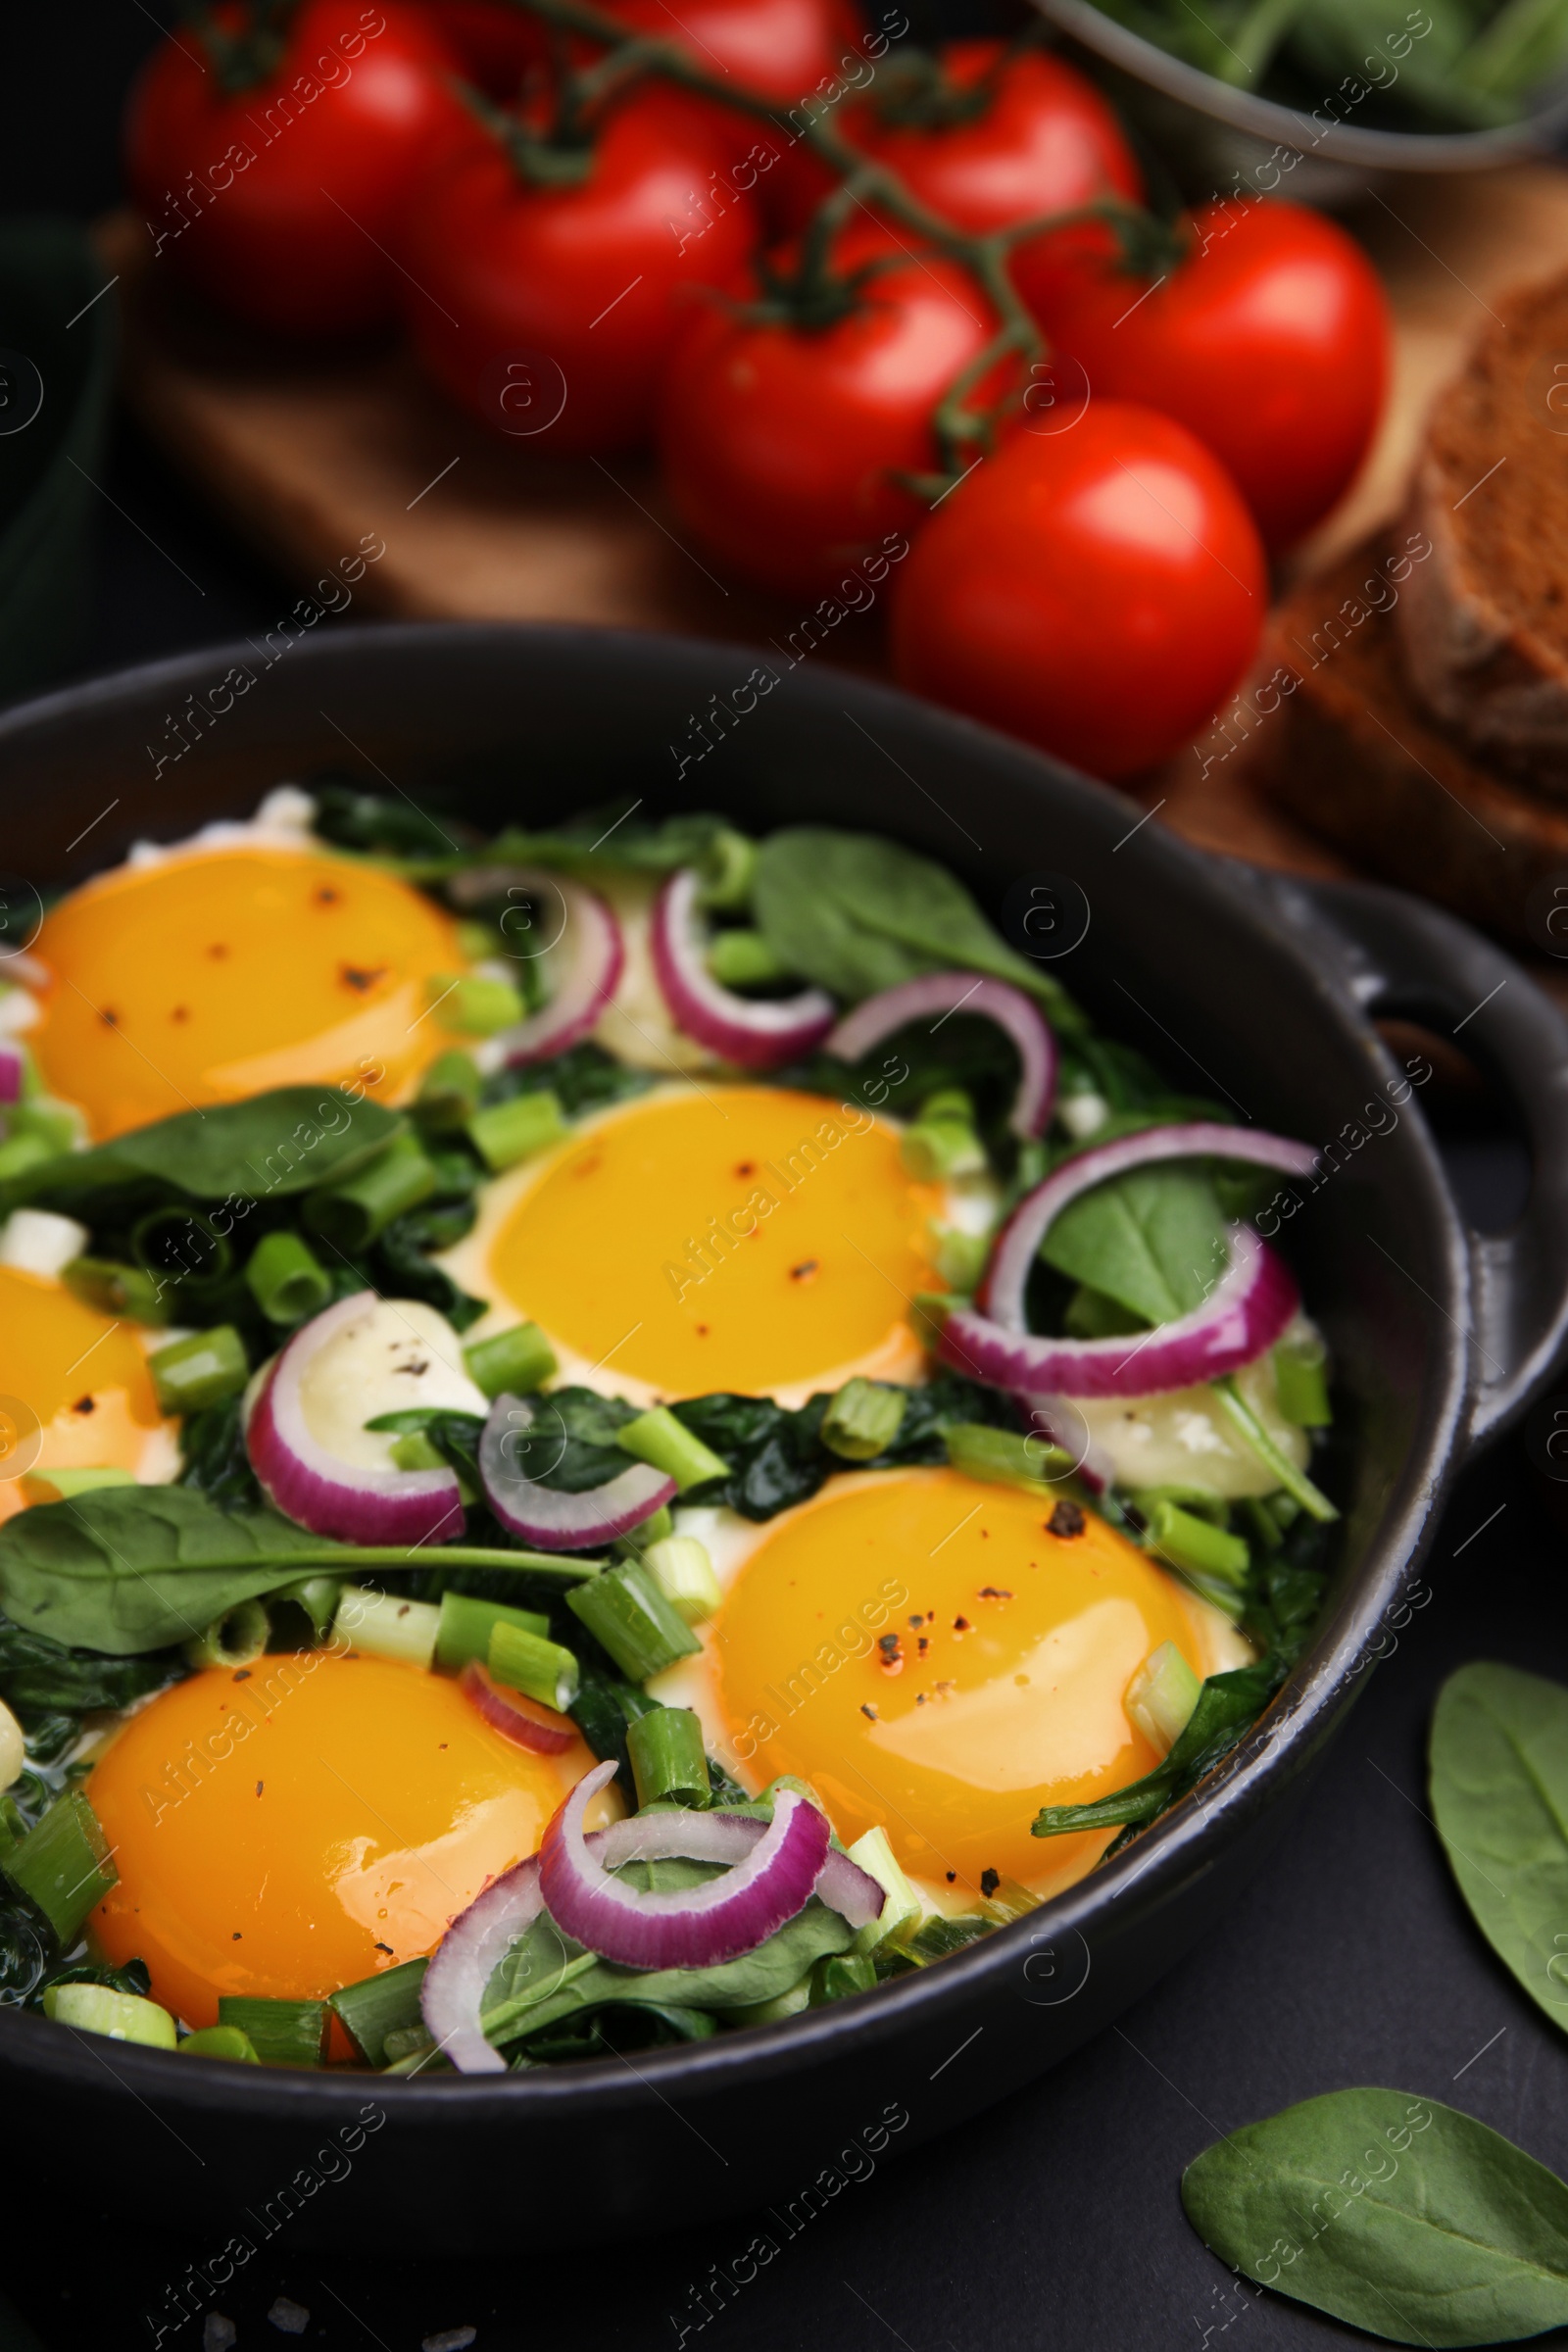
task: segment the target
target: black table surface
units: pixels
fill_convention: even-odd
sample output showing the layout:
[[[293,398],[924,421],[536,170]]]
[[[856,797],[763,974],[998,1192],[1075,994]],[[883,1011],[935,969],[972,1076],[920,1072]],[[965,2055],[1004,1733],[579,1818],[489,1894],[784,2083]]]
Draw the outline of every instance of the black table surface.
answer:
[[[478,2352],[549,2345],[610,2352],[701,2342],[718,2352],[1197,2352],[1234,2328],[1238,2352],[1280,2352],[1365,2338],[1231,2278],[1187,2228],[1177,2194],[1182,2167],[1220,2133],[1318,2091],[1367,2082],[1461,2105],[1555,2168],[1568,2173],[1568,2049],[1481,1941],[1454,1889],[1426,1811],[1424,1748],[1436,1690],[1457,1664],[1485,1656],[1568,1678],[1563,1541],[1546,1519],[1517,1436],[1461,1476],[1429,1563],[1431,1596],[1365,1687],[1297,1824],[1215,1936],[1097,2042],[961,2132],[900,2159],[890,2149],[699,2329],[690,2291],[745,2249],[744,2221],[675,2230],[607,2260],[529,2244],[527,2176],[516,2180],[516,2237],[488,2260],[456,2266],[290,2250],[284,2233],[214,2304],[236,2327],[238,2351],[284,2341],[266,2315],[280,2294],[310,2312],[304,2342],[414,2352],[427,2334],[472,2325]],[[120,424],[111,456],[83,669],[105,668],[266,628],[295,591],[223,532],[129,427]],[[49,2352],[110,2352],[154,2342],[167,2289],[206,2247],[182,2240],[173,2186],[167,2234],[127,2230],[118,2214],[113,2147],[84,2145],[74,2178],[39,2181],[10,2144],[0,2280]],[[56,0],[0,32],[0,210],[91,213],[116,199],[115,127],[125,78],[158,30],[143,0],[66,7]],[[1449,1166],[1473,1211],[1490,1224],[1509,1214],[1523,1181],[1517,1146],[1483,1135],[1453,1148]],[[0,2352],[36,2352],[21,2324],[0,2312]],[[203,2331],[195,2321],[164,2340],[194,2352]]]

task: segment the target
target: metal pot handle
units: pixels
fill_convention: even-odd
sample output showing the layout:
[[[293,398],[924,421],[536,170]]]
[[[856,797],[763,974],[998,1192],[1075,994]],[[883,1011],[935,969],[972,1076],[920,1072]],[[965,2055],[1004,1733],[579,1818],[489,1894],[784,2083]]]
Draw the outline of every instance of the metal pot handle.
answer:
[[[1431,905],[1379,886],[1268,877],[1273,893],[1298,923],[1304,911],[1320,946],[1326,926],[1342,949],[1339,975],[1366,1016],[1397,1011],[1463,1038],[1466,1050],[1491,1068],[1518,1104],[1529,1139],[1533,1166],[1529,1199],[1517,1225],[1505,1235],[1469,1234],[1479,1376],[1470,1405],[1467,1440],[1473,1449],[1501,1433],[1546,1378],[1568,1333],[1568,1027],[1555,1007],[1513,959],[1465,924]]]

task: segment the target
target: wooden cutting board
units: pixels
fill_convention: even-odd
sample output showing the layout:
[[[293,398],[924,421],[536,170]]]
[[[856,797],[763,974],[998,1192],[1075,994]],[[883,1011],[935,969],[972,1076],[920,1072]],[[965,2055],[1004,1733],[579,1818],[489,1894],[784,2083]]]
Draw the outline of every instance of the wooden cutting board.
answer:
[[[400,347],[301,355],[218,321],[185,303],[140,222],[125,213],[102,224],[102,246],[123,301],[125,396],[146,429],[242,531],[306,589],[374,535],[386,551],[355,587],[356,612],[461,619],[559,619],[780,642],[803,616],[801,608],[723,581],[669,510],[651,460],[619,456],[604,463],[547,459],[466,418],[425,383]],[[1395,386],[1381,436],[1353,492],[1292,564],[1293,575],[1326,563],[1396,512],[1433,391],[1460,363],[1502,288],[1568,266],[1568,170],[1533,164],[1489,174],[1405,182],[1366,202],[1352,222],[1385,276],[1396,318]],[[1163,820],[1203,846],[1293,870],[1343,876],[1348,862],[1253,796],[1229,764],[1189,752],[1150,783],[1146,797]],[[848,621],[816,657],[874,671],[883,667],[879,613]]]

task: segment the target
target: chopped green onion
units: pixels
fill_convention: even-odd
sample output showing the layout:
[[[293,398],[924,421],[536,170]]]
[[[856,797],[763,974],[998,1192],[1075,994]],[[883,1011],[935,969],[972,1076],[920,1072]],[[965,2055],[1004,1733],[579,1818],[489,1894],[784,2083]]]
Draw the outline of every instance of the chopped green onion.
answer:
[[[18,1718],[4,1701],[0,1699],[0,1789],[7,1788],[20,1777],[25,1766],[25,1737]],[[25,1833],[25,1825],[11,1799],[0,1798],[0,1838],[9,1845],[17,1843]],[[13,1814],[19,1826],[14,1837],[9,1834]]]
[[[464,1127],[479,1106],[482,1076],[471,1054],[456,1049],[439,1055],[422,1076],[415,1108],[422,1124],[439,1132]]]
[[[666,1407],[655,1407],[642,1413],[614,1432],[614,1442],[621,1449],[664,1472],[675,1480],[678,1492],[684,1493],[694,1487],[729,1475],[730,1464],[705,1445]]]
[[[219,2025],[235,2027],[250,2039],[260,2063],[311,2068],[323,2065],[330,2011],[325,2000],[296,2000],[244,1996],[220,1996]]]
[[[1147,1519],[1149,1546],[1170,1565],[1187,1574],[1212,1579],[1239,1589],[1245,1581],[1250,1567],[1250,1550],[1244,1540],[1163,1498],[1154,1504]]]
[[[245,1266],[245,1281],[267,1318],[281,1327],[294,1326],[320,1311],[331,1298],[332,1281],[298,1234],[283,1229],[263,1237]]]
[[[1043,1898],[1012,1878],[1003,1877],[997,1880],[989,1896],[982,1896],[982,1909],[995,1925],[1007,1925],[1040,1907]]]
[[[83,1467],[37,1470],[24,1475],[22,1483],[30,1501],[71,1500],[81,1494],[138,1483],[132,1472],[122,1468],[109,1467],[95,1468]]]
[[[45,1988],[43,1996],[44,2013],[58,2023],[114,2039],[172,2050],[177,2045],[174,2020],[169,2011],[149,1999],[91,1983],[70,1982]]]
[[[4,1862],[5,1875],[41,1909],[63,1949],[72,1945],[89,1913],[118,1882],[118,1873],[105,1836],[90,1803],[78,1789],[58,1797]]]
[[[558,1360],[550,1342],[537,1324],[528,1320],[486,1339],[472,1343],[463,1349],[465,1366],[477,1387],[492,1400],[504,1394],[521,1396],[536,1392],[558,1369]]]
[[[984,1148],[972,1126],[953,1117],[922,1117],[906,1129],[901,1140],[901,1160],[910,1176],[922,1181],[941,1181],[982,1173],[989,1166]]]
[[[421,2026],[419,1992],[428,1963],[422,1956],[391,1968],[329,1994],[327,2001],[363,2057],[373,2067],[381,2067],[389,2054],[385,2046],[388,2034]]]
[[[342,1182],[310,1193],[304,1204],[304,1222],[331,1246],[352,1256],[363,1250],[398,1216],[422,1202],[437,1188],[437,1173],[414,1133],[397,1134],[369,1163]]]
[[[708,970],[721,986],[732,989],[776,983],[790,976],[789,971],[762,933],[743,927],[718,930],[710,941],[707,956]]]
[[[864,1834],[848,1849],[850,1858],[882,1886],[886,1898],[880,1915],[858,1932],[855,1948],[858,1953],[868,1953],[890,1936],[899,1936],[917,1925],[922,1915],[922,1905],[892,1850],[885,1829],[879,1825]]]
[[[189,2034],[178,2044],[179,2052],[253,2065],[262,2063],[257,2051],[247,2033],[233,2025],[214,2025]]]
[[[437,1606],[347,1584],[343,1587],[333,1621],[333,1631],[346,1633],[358,1652],[428,1668],[432,1665],[439,1623]]]
[[[722,1595],[707,1546],[696,1538],[669,1534],[650,1543],[641,1556],[642,1564],[660,1591],[686,1623],[695,1626],[712,1616],[721,1603]]]
[[[4,1869],[12,1855],[26,1836],[29,1825],[13,1796],[0,1796],[0,1869]],[[16,1727],[17,1739],[21,1740],[21,1726]],[[14,1726],[17,1722],[13,1715],[11,1721]],[[13,1775],[13,1779],[20,1777],[20,1772]]]
[[[23,1133],[13,1135],[0,1145],[0,1182],[9,1181],[58,1155],[48,1141],[39,1135]]]
[[[383,2040],[384,2072],[413,2073],[422,2071],[423,2062],[437,2051],[437,2044],[421,2021],[389,2030]]]
[[[495,1035],[521,1021],[525,1008],[518,989],[509,980],[474,975],[436,974],[427,979],[431,1012],[439,1011],[440,1025],[448,1030],[484,1037]]]
[[[11,1106],[7,1114],[8,1136],[35,1136],[49,1147],[52,1155],[73,1150],[85,1131],[82,1114],[72,1105],[47,1097],[39,1096]]]
[[[471,1659],[487,1660],[493,1628],[503,1623],[542,1641],[548,1637],[550,1622],[547,1615],[449,1591],[443,1595],[439,1609],[434,1664],[443,1671],[456,1674]]]
[[[638,1717],[627,1726],[626,1744],[632,1766],[639,1810],[663,1798],[696,1810],[710,1803],[711,1788],[701,1725],[695,1710],[661,1706]]]
[[[956,1423],[948,1425],[944,1432],[950,1463],[963,1474],[978,1481],[1011,1486],[1036,1495],[1044,1494],[1051,1473],[1058,1481],[1076,1467],[1070,1453],[1039,1437],[1002,1430],[984,1424]]]
[[[580,1669],[574,1653],[537,1634],[498,1617],[492,1625],[486,1662],[493,1679],[559,1712],[564,1712],[575,1698],[580,1681]]]
[[[1258,1546],[1267,1553],[1278,1551],[1282,1539],[1281,1528],[1266,1500],[1256,1497],[1247,1497],[1239,1500],[1235,1507]]]
[[[1327,1387],[1327,1350],[1320,1337],[1304,1332],[1276,1346],[1273,1354],[1278,1405],[1282,1417],[1293,1424],[1309,1429],[1330,1426],[1333,1417]]]
[[[1196,1708],[1201,1688],[1200,1680],[1174,1643],[1166,1641],[1153,1649],[1135,1672],[1124,1694],[1124,1709],[1130,1721],[1162,1759],[1173,1747]]]
[[[74,1297],[103,1313],[157,1326],[170,1321],[169,1284],[160,1282],[139,1267],[95,1257],[78,1257],[62,1268],[61,1282]]]
[[[342,1589],[342,1580],[328,1575],[312,1575],[284,1587],[270,1596],[270,1604],[289,1603],[301,1609],[309,1621],[317,1642],[322,1641],[330,1629]]]
[[[811,1973],[810,2006],[821,2006],[844,1997],[872,1989],[878,1981],[871,1957],[854,1951],[840,1955],[827,1955],[816,1962]]]
[[[701,1647],[673,1607],[638,1563],[625,1561],[567,1592],[566,1602],[630,1682],[640,1684],[683,1656],[697,1654]]]
[[[1132,1490],[1129,1498],[1146,1520],[1159,1501],[1169,1501],[1196,1515],[1221,1527],[1228,1527],[1232,1508],[1230,1501],[1212,1487],[1196,1482],[1169,1482]]]
[[[270,1632],[269,1611],[259,1598],[248,1598],[233,1605],[211,1623],[204,1633],[184,1644],[184,1656],[193,1669],[246,1666],[265,1651]]]
[[[501,1173],[560,1140],[568,1130],[559,1098],[552,1089],[530,1091],[476,1112],[467,1123],[467,1134],[492,1173]]]
[[[701,858],[702,885],[699,894],[702,906],[729,910],[749,905],[759,855],[759,844],[751,838],[725,825],[715,835]]]
[[[147,1359],[160,1408],[170,1416],[193,1414],[242,1392],[250,1376],[243,1340],[233,1325],[220,1325],[166,1347]]]
[[[391,1447],[391,1460],[398,1469],[412,1472],[448,1468],[445,1458],[436,1448],[424,1431],[405,1433],[395,1440]]]
[[[1280,1487],[1316,1520],[1326,1523],[1338,1519],[1339,1510],[1305,1474],[1297,1468],[1241,1396],[1229,1374],[1211,1383],[1223,1414],[1276,1478]]]
[[[942,1281],[956,1291],[971,1296],[978,1288],[992,1246],[992,1235],[968,1233],[951,1226],[933,1226],[935,1268]]]
[[[821,1441],[831,1451],[850,1461],[870,1461],[894,1445],[907,1406],[907,1391],[858,1376],[846,1383],[833,1397],[820,1427]]]

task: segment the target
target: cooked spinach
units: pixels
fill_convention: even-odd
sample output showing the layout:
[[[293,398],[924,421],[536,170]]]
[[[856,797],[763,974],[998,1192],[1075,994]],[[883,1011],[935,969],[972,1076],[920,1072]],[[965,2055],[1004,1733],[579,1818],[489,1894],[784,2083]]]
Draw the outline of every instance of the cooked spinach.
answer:
[[[1212,2251],[1243,2275],[1381,2338],[1414,2345],[1455,2347],[1506,2343],[1568,2323],[1568,2185],[1498,2133],[1440,2102],[1392,2089],[1356,2086],[1309,2099],[1262,2122],[1231,2132],[1198,2157],[1183,2176],[1182,2198],[1190,2222]]]
[[[509,826],[491,842],[485,856],[486,864],[539,864],[587,875],[607,869],[627,869],[661,875],[691,864],[713,878],[750,846],[724,818],[710,812],[682,811],[662,819],[638,818],[635,812],[640,803],[623,799],[542,830]]]
[[[1432,1727],[1430,1758],[1432,1811],[1449,1865],[1478,1927],[1532,1998],[1561,2029],[1568,2031],[1568,1688],[1502,1664],[1476,1661],[1450,1676],[1440,1693]]]
[[[758,926],[785,968],[829,989],[850,1004],[925,972],[957,968],[1006,979],[1039,999],[1065,1034],[1081,1029],[1084,1019],[1059,984],[1009,948],[980,911],[966,888],[948,868],[885,838],[828,827],[801,826],[777,830],[760,844],[753,885],[753,906]]]
[[[25,1724],[41,1714],[79,1714],[126,1707],[185,1671],[177,1651],[116,1657],[82,1651],[0,1615],[0,1694]]]
[[[559,1055],[503,1069],[484,1080],[480,1093],[481,1103],[489,1106],[527,1092],[554,1091],[566,1117],[577,1117],[638,1096],[660,1082],[657,1073],[622,1063],[590,1041],[578,1044]]]
[[[251,1466],[245,1444],[242,1397],[238,1395],[183,1419],[180,1430],[181,1467],[178,1484],[203,1492],[226,1510],[254,1510],[262,1506],[263,1494]]]
[[[309,789],[316,804],[314,830],[326,842],[351,850],[416,859],[441,859],[453,854],[455,841],[475,840],[470,828],[442,808],[439,817],[401,795],[396,798],[362,788],[357,782],[331,775],[312,778]]]
[[[1051,1837],[1104,1829],[1147,1825],[1192,1788],[1231,1750],[1279,1687],[1286,1670],[1282,1661],[1267,1660],[1205,1679],[1193,1716],[1164,1760],[1146,1776],[1100,1799],[1081,1804],[1042,1808],[1031,1827],[1036,1837]]]

